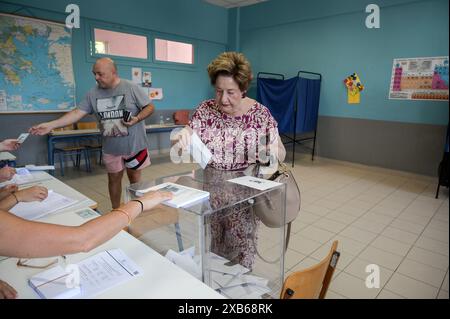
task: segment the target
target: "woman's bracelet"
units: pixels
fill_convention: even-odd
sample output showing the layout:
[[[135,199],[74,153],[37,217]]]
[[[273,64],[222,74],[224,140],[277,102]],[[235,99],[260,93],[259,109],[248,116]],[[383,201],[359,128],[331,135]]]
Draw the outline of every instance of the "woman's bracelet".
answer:
[[[126,216],[128,220],[128,226],[130,225],[132,220],[130,214],[125,211],[121,209],[114,209],[111,211],[116,211],[126,215]]]
[[[141,214],[144,210],[144,206],[142,202],[142,201],[135,199],[130,201],[134,201],[140,203],[141,207]]]

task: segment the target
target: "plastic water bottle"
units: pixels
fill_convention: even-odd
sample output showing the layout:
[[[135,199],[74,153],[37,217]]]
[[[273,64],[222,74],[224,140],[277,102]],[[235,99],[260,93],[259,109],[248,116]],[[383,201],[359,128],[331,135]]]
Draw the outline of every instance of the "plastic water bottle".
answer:
[[[160,125],[164,125],[164,119],[163,115],[160,115],[160,119],[159,123]]]

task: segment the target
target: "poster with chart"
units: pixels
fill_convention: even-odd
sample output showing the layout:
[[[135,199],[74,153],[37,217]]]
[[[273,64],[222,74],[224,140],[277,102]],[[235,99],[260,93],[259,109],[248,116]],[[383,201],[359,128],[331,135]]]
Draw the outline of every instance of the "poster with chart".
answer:
[[[71,31],[63,24],[42,20],[0,13],[0,113],[41,112],[50,112],[67,111],[75,107],[75,83],[73,71],[71,47],[72,39]]]
[[[449,62],[448,56],[444,57],[405,58],[394,59],[392,73],[389,97],[391,99],[422,100],[448,101],[449,89]]]

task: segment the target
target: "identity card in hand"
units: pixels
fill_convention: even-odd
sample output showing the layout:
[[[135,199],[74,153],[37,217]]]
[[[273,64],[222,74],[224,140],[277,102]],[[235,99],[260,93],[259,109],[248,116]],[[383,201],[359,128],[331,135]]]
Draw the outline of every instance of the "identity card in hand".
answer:
[[[29,133],[22,133],[17,139],[18,143],[22,144],[27,138],[29,135]]]

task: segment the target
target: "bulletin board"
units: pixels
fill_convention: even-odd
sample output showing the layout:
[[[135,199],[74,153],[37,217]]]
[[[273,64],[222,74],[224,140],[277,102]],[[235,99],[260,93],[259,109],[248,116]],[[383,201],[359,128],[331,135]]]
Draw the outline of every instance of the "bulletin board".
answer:
[[[449,89],[449,71],[448,56],[444,57],[407,58],[394,59],[392,71],[391,82],[389,95],[389,99],[418,100],[448,101]]]

